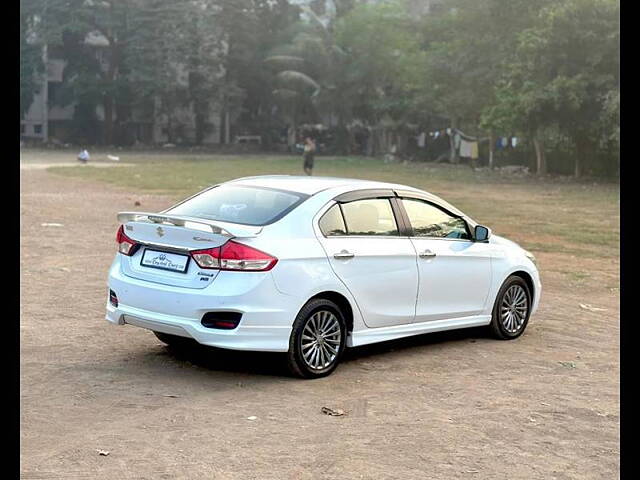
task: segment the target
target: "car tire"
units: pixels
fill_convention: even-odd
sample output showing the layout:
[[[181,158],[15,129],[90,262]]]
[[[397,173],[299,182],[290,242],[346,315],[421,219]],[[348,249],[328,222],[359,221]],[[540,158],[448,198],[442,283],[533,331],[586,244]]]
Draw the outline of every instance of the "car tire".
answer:
[[[161,341],[167,345],[172,347],[179,348],[183,348],[193,344],[193,340],[189,338],[164,333],[160,332],[154,331],[155,336]]]
[[[332,373],[337,366],[345,349],[347,332],[345,319],[339,307],[333,302],[327,299],[320,298],[309,301],[300,311],[293,324],[287,356],[287,361],[289,369],[293,375],[302,378],[311,379],[324,377]]]
[[[521,277],[513,275],[507,278],[500,289],[495,301],[492,313],[492,319],[489,327],[492,335],[498,339],[505,340],[512,340],[518,338],[525,331],[531,312],[532,300],[530,290],[527,284]]]

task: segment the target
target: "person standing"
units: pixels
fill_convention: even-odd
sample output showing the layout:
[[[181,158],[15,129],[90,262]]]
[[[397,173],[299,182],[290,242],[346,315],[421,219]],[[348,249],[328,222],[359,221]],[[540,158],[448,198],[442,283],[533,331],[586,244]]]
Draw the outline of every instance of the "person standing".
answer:
[[[311,176],[314,163],[314,154],[316,149],[316,145],[314,140],[310,137],[306,137],[304,142],[304,146],[303,155],[304,163],[303,167],[306,174]]]

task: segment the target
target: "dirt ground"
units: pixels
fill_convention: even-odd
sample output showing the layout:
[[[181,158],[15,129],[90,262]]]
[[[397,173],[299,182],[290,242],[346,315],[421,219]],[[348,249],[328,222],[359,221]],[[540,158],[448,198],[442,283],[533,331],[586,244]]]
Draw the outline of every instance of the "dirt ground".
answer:
[[[109,325],[104,319],[107,271],[115,252],[116,212],[137,208],[157,210],[172,204],[171,197],[134,193],[117,187],[54,175],[42,169],[21,170],[21,477],[25,479],[74,478],[135,479],[189,478],[252,479],[425,479],[609,479],[619,477],[619,259],[577,258],[566,254],[538,253],[543,283],[543,299],[524,336],[513,342],[492,341],[480,329],[430,335],[350,350],[341,366],[328,378],[307,382],[285,376],[281,355],[232,352],[198,348],[188,352],[171,351],[146,330]],[[320,413],[323,406],[344,409],[347,415],[335,418]],[[590,273],[571,282],[560,271],[577,269]],[[579,306],[581,302],[605,310],[591,311]]]

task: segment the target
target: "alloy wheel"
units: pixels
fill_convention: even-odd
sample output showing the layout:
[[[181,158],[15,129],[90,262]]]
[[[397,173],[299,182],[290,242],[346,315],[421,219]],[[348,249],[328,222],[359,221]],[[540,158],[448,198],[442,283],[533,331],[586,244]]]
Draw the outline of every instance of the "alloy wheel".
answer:
[[[515,284],[508,288],[503,297],[500,310],[500,319],[505,330],[510,334],[515,334],[521,329],[527,317],[529,302],[527,294],[525,290],[521,285]]]
[[[335,314],[327,310],[319,310],[309,317],[302,332],[301,341],[301,346],[302,356],[307,366],[313,370],[322,370],[331,366],[335,361],[338,355],[340,349],[342,333],[340,323]]]

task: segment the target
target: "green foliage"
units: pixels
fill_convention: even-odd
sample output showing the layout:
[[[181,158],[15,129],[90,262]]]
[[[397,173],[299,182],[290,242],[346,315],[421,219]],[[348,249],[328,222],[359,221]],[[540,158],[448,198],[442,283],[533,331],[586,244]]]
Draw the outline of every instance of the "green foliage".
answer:
[[[613,153],[609,160],[616,160],[615,143],[619,138],[617,111],[619,107],[619,4],[613,0],[565,0],[547,5],[531,18],[530,25],[517,34],[514,50],[503,70],[496,91],[495,101],[484,109],[482,119],[483,126],[497,128],[511,127],[525,133],[534,132],[542,128],[555,126],[575,144],[575,175],[581,175],[581,163],[600,145],[606,144]]]
[[[387,134],[410,135],[409,124],[423,128],[455,126],[475,136],[516,134],[535,145],[535,157],[541,174],[547,162],[551,171],[564,171],[565,158],[573,159],[574,173],[615,171],[619,158],[619,0],[445,0],[440,7],[422,15],[413,15],[406,0],[378,1],[334,0],[335,11],[328,11],[324,1],[311,2],[306,6],[294,5],[285,0],[144,0],[131,1],[23,0],[21,12],[21,102],[23,114],[39,85],[41,46],[46,42],[61,49],[67,66],[61,100],[78,104],[78,122],[86,126],[91,113],[100,105],[107,116],[103,124],[105,142],[118,140],[117,131],[125,131],[135,112],[142,112],[168,124],[170,141],[180,136],[185,110],[194,113],[197,143],[212,129],[212,111],[230,119],[233,132],[260,134],[269,142],[288,124],[290,145],[295,139],[296,125],[329,121],[337,126],[337,151],[349,151],[351,126],[358,125],[383,139]],[[102,47],[88,46],[84,40],[97,32],[107,41]],[[534,148],[526,143],[532,160]],[[383,147],[369,151],[386,152]]]
[[[396,121],[404,120],[410,111],[411,98],[407,95],[412,71],[418,52],[417,38],[414,32],[411,20],[399,2],[376,4],[360,4],[339,21],[336,27],[336,36],[339,47],[349,55],[349,61],[343,70],[340,80],[340,89],[351,106],[352,116],[374,126],[387,116]]]

